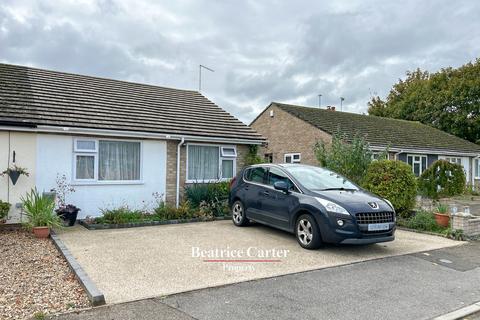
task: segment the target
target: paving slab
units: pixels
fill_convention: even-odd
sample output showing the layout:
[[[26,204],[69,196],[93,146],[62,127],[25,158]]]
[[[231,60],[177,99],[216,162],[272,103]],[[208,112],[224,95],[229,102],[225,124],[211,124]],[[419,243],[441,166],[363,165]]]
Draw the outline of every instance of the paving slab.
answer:
[[[323,249],[312,251],[302,249],[291,234],[259,225],[242,228],[235,227],[230,221],[209,222],[124,229],[90,231],[80,226],[66,229],[57,234],[104,295],[107,303],[116,303],[172,294],[192,290],[318,269],[348,264],[391,256],[395,256],[461,245],[462,242],[453,241],[446,238],[399,230],[396,234],[396,240],[392,242],[363,246],[327,246]],[[245,260],[245,255],[241,258],[213,259],[192,256],[192,247],[210,252],[214,250],[226,250],[239,252],[251,250],[266,253],[278,250],[286,253],[286,257],[260,257],[256,255],[248,262],[231,260]]]

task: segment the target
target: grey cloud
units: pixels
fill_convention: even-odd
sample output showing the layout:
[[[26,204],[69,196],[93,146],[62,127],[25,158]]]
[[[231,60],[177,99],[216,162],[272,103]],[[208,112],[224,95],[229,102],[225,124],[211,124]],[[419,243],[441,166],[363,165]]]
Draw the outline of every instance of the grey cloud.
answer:
[[[345,110],[353,112],[365,112],[368,100],[373,93],[385,95],[393,83],[407,71],[418,67],[434,70],[448,66],[458,66],[475,58],[480,48],[479,20],[480,4],[475,0],[455,1],[356,1],[314,2],[305,0],[296,2],[270,1],[178,1],[162,2],[146,0],[131,1],[121,0],[93,0],[79,4],[55,1],[4,0],[0,5],[0,60],[11,63],[28,64],[40,67],[182,88],[196,89],[198,85],[198,65],[203,64],[216,69],[214,73],[204,72],[203,93],[248,124],[270,101],[284,101],[317,106],[318,94],[323,94],[322,104],[339,104],[339,96],[345,96]]]

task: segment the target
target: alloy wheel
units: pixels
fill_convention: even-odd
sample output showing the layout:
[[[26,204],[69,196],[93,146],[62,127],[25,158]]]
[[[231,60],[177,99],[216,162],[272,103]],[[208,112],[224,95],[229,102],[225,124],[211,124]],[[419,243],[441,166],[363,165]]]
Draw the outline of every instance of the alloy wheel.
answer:
[[[232,211],[233,217],[234,222],[238,224],[241,223],[243,216],[243,210],[242,206],[238,203],[237,202],[234,206]]]
[[[303,219],[299,221],[297,228],[297,236],[299,240],[302,244],[306,246],[309,245],[313,238],[313,232],[311,223],[306,219]]]

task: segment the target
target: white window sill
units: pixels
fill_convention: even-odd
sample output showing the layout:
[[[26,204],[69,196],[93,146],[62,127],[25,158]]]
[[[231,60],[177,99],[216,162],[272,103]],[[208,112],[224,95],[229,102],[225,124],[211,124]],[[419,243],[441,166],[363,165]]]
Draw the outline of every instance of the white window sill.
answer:
[[[144,181],[74,181],[70,184],[73,186],[93,186],[112,185],[141,185],[145,184]]]
[[[211,183],[215,183],[229,181],[234,178],[222,178],[224,179],[219,179],[201,180],[186,180],[185,183],[188,184],[196,184],[194,183],[200,184]]]

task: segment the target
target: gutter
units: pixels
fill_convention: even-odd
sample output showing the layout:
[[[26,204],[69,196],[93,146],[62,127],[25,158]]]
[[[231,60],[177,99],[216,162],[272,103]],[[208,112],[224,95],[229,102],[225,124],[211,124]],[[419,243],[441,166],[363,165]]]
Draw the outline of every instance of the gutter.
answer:
[[[198,136],[178,134],[173,134],[153,133],[137,131],[128,131],[116,130],[100,129],[86,128],[72,127],[39,125],[37,128],[33,128],[12,126],[4,126],[0,125],[0,131],[16,131],[23,132],[46,133],[52,133],[74,135],[87,135],[91,136],[94,135],[98,136],[117,137],[152,139],[171,140],[180,140],[184,138],[190,141],[238,144],[261,145],[265,143],[265,139],[249,139],[221,137],[202,136]]]
[[[177,160],[176,179],[176,208],[180,207],[179,206],[180,190],[179,182],[180,184],[180,171],[181,151],[181,147],[185,142],[185,137],[182,137],[180,142],[178,143],[177,148]]]

